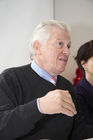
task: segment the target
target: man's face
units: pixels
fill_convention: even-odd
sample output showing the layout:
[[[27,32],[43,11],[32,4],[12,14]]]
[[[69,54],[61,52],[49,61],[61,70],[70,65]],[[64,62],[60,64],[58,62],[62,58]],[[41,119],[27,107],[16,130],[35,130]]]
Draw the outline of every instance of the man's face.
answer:
[[[71,44],[70,37],[67,32],[64,32],[66,31],[60,29],[57,27],[51,27],[51,34],[48,40],[47,42],[46,40],[46,43],[42,45],[41,43],[39,49],[38,61],[39,66],[49,73],[52,77],[53,76],[57,75],[64,71],[68,58],[70,54],[70,46]]]

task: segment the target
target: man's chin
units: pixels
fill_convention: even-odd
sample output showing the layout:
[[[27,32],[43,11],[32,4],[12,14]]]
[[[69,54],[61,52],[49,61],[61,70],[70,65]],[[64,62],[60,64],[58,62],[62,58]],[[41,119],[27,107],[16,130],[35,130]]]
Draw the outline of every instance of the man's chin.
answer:
[[[58,72],[58,75],[62,73],[62,71],[63,73],[65,69],[66,68],[62,69]]]

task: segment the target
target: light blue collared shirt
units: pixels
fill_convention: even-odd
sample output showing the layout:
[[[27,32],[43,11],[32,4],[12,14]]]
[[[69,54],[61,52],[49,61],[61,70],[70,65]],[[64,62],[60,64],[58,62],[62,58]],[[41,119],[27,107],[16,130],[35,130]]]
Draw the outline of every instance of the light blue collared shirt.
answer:
[[[51,75],[47,72],[38,66],[34,60],[33,60],[31,64],[31,67],[39,76],[48,81],[51,82]],[[53,77],[57,80],[57,76]]]
[[[34,60],[33,60],[31,64],[31,67],[39,76],[48,81],[51,82],[51,75],[47,72],[38,66]],[[37,105],[38,109],[42,114],[42,111],[40,109],[38,99],[37,100]],[[53,77],[57,80],[57,76]]]

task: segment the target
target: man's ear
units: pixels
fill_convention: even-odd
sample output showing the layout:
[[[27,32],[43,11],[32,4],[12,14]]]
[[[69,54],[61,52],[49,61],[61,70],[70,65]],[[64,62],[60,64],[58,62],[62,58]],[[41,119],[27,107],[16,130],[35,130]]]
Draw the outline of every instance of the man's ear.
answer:
[[[40,42],[39,41],[35,41],[33,44],[33,47],[35,54],[40,54]]]

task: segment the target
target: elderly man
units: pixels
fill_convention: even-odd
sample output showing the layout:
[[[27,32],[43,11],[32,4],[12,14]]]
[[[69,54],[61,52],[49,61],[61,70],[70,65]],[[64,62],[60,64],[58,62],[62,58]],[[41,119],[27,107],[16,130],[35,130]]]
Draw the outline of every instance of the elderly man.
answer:
[[[34,59],[31,64],[26,65],[21,67],[11,68],[3,72],[0,76],[0,140],[37,140],[41,139],[62,140],[79,140],[82,138],[87,138],[93,136],[92,131],[93,133],[93,126],[89,126],[85,124],[81,117],[74,97],[73,88],[70,82],[63,77],[58,74],[64,71],[70,52],[71,41],[69,31],[67,27],[64,23],[58,21],[53,20],[47,21],[42,23],[38,25],[32,35],[31,44],[32,50],[33,48],[34,56],[33,54]]]

